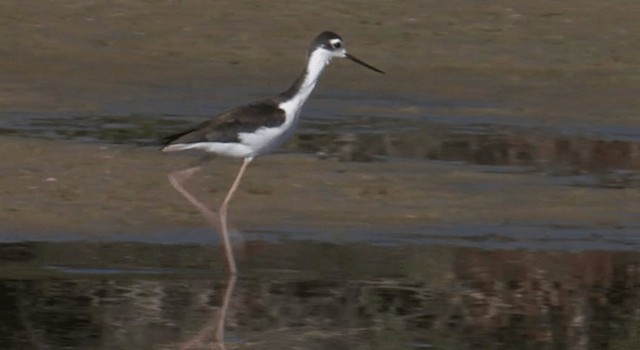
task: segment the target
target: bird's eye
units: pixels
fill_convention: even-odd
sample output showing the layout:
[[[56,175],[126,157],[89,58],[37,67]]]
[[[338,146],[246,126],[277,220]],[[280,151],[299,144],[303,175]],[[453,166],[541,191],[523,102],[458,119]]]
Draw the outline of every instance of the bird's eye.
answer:
[[[333,48],[336,48],[337,49],[342,47],[342,43],[339,41],[335,41],[337,42],[332,43]]]

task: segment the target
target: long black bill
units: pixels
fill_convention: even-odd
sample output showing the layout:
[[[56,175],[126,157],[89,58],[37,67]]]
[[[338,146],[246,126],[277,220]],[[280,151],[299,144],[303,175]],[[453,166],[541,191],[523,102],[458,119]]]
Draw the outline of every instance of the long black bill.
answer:
[[[376,72],[383,74],[385,74],[385,72],[374,67],[351,55],[347,53],[345,57],[352,61],[370,69]]]

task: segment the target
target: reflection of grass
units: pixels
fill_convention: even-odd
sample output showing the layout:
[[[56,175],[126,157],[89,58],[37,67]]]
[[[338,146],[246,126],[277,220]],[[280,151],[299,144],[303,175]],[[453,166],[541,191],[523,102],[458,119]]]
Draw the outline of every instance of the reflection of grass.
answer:
[[[565,254],[563,260],[554,260],[558,253],[523,253],[526,259],[516,252],[499,253],[428,246],[382,247],[361,244],[341,245],[298,241],[273,244],[257,241],[248,245],[230,315],[231,331],[248,334],[248,338],[283,344],[337,344],[365,344],[372,349],[398,349],[430,347],[438,349],[521,349],[566,348],[587,340],[596,347],[605,344],[607,349],[635,350],[640,339],[640,314],[637,310],[637,273],[629,272],[635,263],[614,264],[612,275],[622,277],[611,284],[598,281],[585,284],[572,278],[576,271],[556,268],[563,262],[569,266],[575,253]],[[52,313],[86,319],[101,315],[95,323],[122,331],[128,327],[134,334],[146,334],[145,324],[158,321],[188,325],[188,329],[196,329],[199,325],[189,323],[199,311],[213,309],[219,297],[223,269],[217,247],[184,244],[178,245],[125,242],[99,243],[73,242],[56,243],[37,242],[0,245],[0,278],[20,281],[20,290],[33,320],[41,319],[43,305]],[[526,271],[548,271],[554,267],[555,273],[526,274]],[[72,267],[61,272],[45,266]],[[544,298],[553,294],[564,296],[554,301]],[[595,260],[588,253],[578,262]],[[54,329],[58,324],[50,323],[42,329]]]
[[[0,128],[0,135],[15,135],[19,133],[15,130],[14,129]]]
[[[626,324],[622,324],[620,330],[617,332],[618,334],[612,337],[610,349],[629,350],[633,350],[638,349],[640,342],[640,310],[635,310],[631,317],[628,317]]]
[[[609,311],[605,319],[601,319],[595,326],[601,329],[594,329],[594,333],[600,336],[590,340],[595,345],[599,345],[603,348],[621,350],[637,350],[640,343],[640,310],[627,310],[613,309],[610,307],[605,311]]]
[[[375,331],[372,336],[371,341],[372,349],[388,349],[392,350],[399,349],[407,349],[409,345],[413,343],[413,341],[407,332],[385,329],[383,330]]]
[[[566,179],[567,184],[587,187],[632,188],[640,186],[640,180],[633,150],[638,147],[638,142],[632,141],[586,138],[579,133],[573,135],[560,128],[541,137],[538,130],[497,124],[461,125],[389,118],[354,117],[347,122],[308,119],[285,146],[285,152],[314,153],[325,159],[353,162],[375,162],[384,160],[405,159],[440,161],[452,161],[497,167],[499,172],[518,173],[536,172]],[[127,116],[102,116],[46,117],[30,120],[28,125],[12,130],[0,129],[0,133],[42,137],[124,144],[154,144],[163,137],[184,129],[204,119],[200,117],[131,115]],[[381,196],[387,194],[384,189],[372,188],[366,190],[364,194],[380,192]]]
[[[117,143],[150,142],[185,126],[186,122],[159,117],[133,115],[131,116],[86,116],[63,118],[43,118],[34,120],[30,123],[28,128],[12,130],[0,131],[2,133],[10,133],[25,136],[35,136],[47,138],[105,142],[110,143]]]
[[[117,269],[122,269],[123,274],[129,269],[175,269],[187,274],[189,269],[197,269],[208,268],[211,260],[215,258],[210,247],[195,245],[187,245],[175,246],[159,244],[133,243],[113,243],[105,244],[81,242],[73,242],[55,243],[39,242],[27,244],[23,249],[30,254],[30,258],[17,261],[7,261],[6,256],[0,265],[0,278],[8,279],[15,278],[26,279],[59,276],[63,274],[58,270],[50,268],[51,266],[70,267],[74,269],[91,269],[96,271]],[[171,273],[164,273],[157,276],[170,277]]]
[[[60,277],[64,276],[64,274],[54,270],[46,269],[36,261],[28,263],[2,263],[0,266],[0,278],[5,280],[22,279],[36,279]]]

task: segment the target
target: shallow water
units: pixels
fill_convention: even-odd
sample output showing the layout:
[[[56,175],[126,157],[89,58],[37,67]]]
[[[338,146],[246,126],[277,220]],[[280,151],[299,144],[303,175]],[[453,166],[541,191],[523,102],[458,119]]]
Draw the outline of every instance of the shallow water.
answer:
[[[442,229],[440,242],[419,239],[420,234],[407,234],[394,241],[395,234],[386,234],[381,242],[372,243],[372,233],[331,243],[331,232],[317,233],[256,232],[245,235],[243,243],[236,244],[241,272],[236,282],[225,277],[218,245],[188,243],[190,237],[207,237],[206,232],[188,232],[183,242],[8,242],[1,244],[0,293],[0,344],[3,349],[212,349],[218,309],[225,303],[224,344],[228,348],[272,349],[277,348],[332,349],[541,349],[560,348],[635,349],[639,340],[640,264],[636,237],[624,233],[610,238],[611,232],[592,232],[605,243],[601,248],[571,244],[582,242],[586,237],[565,238],[566,250],[558,242],[545,228],[529,228],[530,233],[503,237],[466,234],[466,238],[451,238],[453,229]],[[505,246],[503,241],[520,242],[519,248]]]

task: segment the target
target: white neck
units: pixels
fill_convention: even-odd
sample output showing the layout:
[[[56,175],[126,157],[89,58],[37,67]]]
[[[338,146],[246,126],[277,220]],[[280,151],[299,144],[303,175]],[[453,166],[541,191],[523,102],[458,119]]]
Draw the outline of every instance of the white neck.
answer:
[[[300,96],[304,101],[308,98],[310,94],[313,90],[317,82],[325,67],[329,64],[331,57],[326,50],[321,49],[314,52],[310,56],[307,64],[306,73],[305,77],[296,96]]]
[[[280,104],[280,108],[284,109],[288,117],[297,118],[303,105],[311,94],[321,74],[332,58],[328,50],[318,49],[311,54],[308,60],[306,69],[302,78],[302,81],[297,80],[292,88],[298,89],[296,90],[294,95]]]

